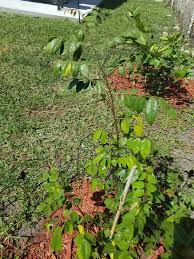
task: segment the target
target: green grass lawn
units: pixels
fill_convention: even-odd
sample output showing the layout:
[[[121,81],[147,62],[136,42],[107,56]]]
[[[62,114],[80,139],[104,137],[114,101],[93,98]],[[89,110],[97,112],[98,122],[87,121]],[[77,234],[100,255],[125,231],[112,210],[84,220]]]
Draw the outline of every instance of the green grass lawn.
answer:
[[[52,68],[50,64],[51,59],[43,53],[43,48],[50,37],[57,35],[63,35],[69,40],[76,32],[80,25],[76,23],[60,20],[11,15],[0,13],[0,59],[1,123],[1,154],[0,185],[3,192],[11,192],[12,197],[17,194],[17,188],[11,186],[17,186],[18,178],[23,171],[27,172],[27,179],[33,185],[37,182],[41,174],[50,167],[55,165],[61,170],[65,170],[68,175],[74,175],[77,171],[78,146],[80,146],[80,160],[85,162],[90,153],[90,133],[102,126],[107,127],[107,121],[110,121],[110,115],[106,108],[92,93],[87,91],[73,96],[64,97],[63,91],[65,83],[61,80],[54,78],[52,72]],[[109,0],[105,0],[101,7],[107,12],[107,17],[103,24],[91,31],[95,46],[102,56],[111,39],[132,26],[126,19],[126,12],[132,5],[141,3],[142,15],[147,29],[157,36],[167,27],[171,28],[175,23],[174,14],[162,3],[149,0],[144,2],[137,0],[129,0],[117,5],[118,1],[111,1],[111,5],[115,5],[115,9],[110,8]],[[158,143],[162,148],[163,153],[169,152],[169,148],[177,145],[176,135],[191,122],[191,115],[182,111],[177,122],[170,129],[171,121],[161,114],[162,124],[159,119],[153,134]],[[95,63],[95,57],[87,49],[84,53],[85,58]],[[158,133],[161,126],[166,134]],[[84,170],[80,165],[79,174]]]

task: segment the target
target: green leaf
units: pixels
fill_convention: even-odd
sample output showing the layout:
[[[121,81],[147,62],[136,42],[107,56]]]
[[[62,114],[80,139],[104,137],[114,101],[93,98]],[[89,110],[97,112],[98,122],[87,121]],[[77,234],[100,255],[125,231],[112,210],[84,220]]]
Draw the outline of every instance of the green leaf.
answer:
[[[111,163],[113,167],[116,167],[117,165],[117,160],[112,160]]]
[[[174,81],[176,82],[186,77],[190,74],[189,69],[189,67],[180,67],[182,68],[178,68],[175,72],[175,76],[178,78]]]
[[[147,178],[148,182],[152,184],[156,184],[157,182],[157,180],[155,176],[153,175],[148,175]]]
[[[83,239],[81,244],[78,248],[78,254],[77,254],[79,259],[89,259],[91,255],[91,246],[89,242],[85,239]]]
[[[62,250],[62,228],[59,226],[57,226],[54,230],[53,234],[52,235],[51,244],[51,248],[52,252],[61,252]]]
[[[82,243],[84,238],[84,234],[79,234],[74,238],[76,239],[74,239],[76,244],[78,247],[81,246]]]
[[[102,23],[102,19],[100,15],[98,13],[95,18],[96,18],[96,24],[101,24]]]
[[[80,65],[76,63],[75,62],[72,66],[72,75],[73,77],[77,77],[78,74],[80,69]]]
[[[100,140],[101,144],[104,145],[107,143],[108,139],[108,133],[104,131],[103,131],[101,135]]]
[[[103,19],[104,21],[106,17],[105,13],[101,12],[103,11],[98,11],[98,13],[96,17],[96,22],[97,24],[101,24],[103,21]]]
[[[83,41],[85,36],[84,37],[84,33],[83,30],[79,30],[78,34],[77,35],[77,40],[79,41]]]
[[[145,113],[147,122],[151,125],[154,123],[156,118],[158,106],[157,100],[153,97],[151,97],[148,101],[146,105],[146,109]]]
[[[45,207],[47,206],[45,202],[40,203],[37,207],[36,210],[38,213],[39,213],[43,211],[44,211]]]
[[[133,15],[132,11],[128,10],[127,14],[129,17],[133,17]]]
[[[102,129],[100,129],[96,131],[93,136],[93,141],[99,140],[101,136],[102,132]]]
[[[120,241],[116,241],[116,243],[118,246],[120,250],[124,251],[128,250],[129,246],[129,242],[128,242],[124,240]]]
[[[89,243],[94,245],[95,244],[95,240],[94,236],[90,233],[86,232],[85,234],[85,238]]]
[[[84,223],[88,223],[92,221],[92,219],[90,215],[85,215],[82,219]]]
[[[51,205],[52,211],[58,210],[57,209],[57,203],[54,201],[52,201]]]
[[[47,172],[43,174],[42,179],[43,182],[49,179],[50,178],[50,174],[51,173]]]
[[[122,225],[123,223],[125,228],[126,224],[128,228],[128,222],[130,225],[130,227],[129,227],[131,234],[134,233],[134,224],[131,228],[131,222],[134,222],[135,221],[135,217],[137,213],[136,209],[132,209],[131,211],[127,213],[122,216]],[[132,240],[132,237],[131,238]]]
[[[46,205],[44,209],[44,213],[47,217],[51,217],[50,216],[52,212],[52,210],[50,206],[48,205],[47,206]]]
[[[78,61],[80,58],[82,54],[82,45],[79,41],[76,45],[76,48],[73,54],[73,59],[74,61]]]
[[[145,203],[144,208],[145,213],[148,215],[149,215],[150,207],[147,203]]]
[[[144,46],[148,45],[147,44],[147,41],[144,33],[143,33],[139,31],[138,34],[138,35],[135,41],[140,44]]]
[[[147,190],[151,193],[155,192],[156,190],[157,192],[157,187],[154,185],[150,183],[148,183],[147,186]]]
[[[55,38],[50,41],[47,45],[45,49],[46,53],[48,53],[52,55],[57,53],[57,50],[58,52],[61,48],[63,43],[63,37],[61,36],[56,38]]]
[[[117,162],[119,166],[120,167],[121,167],[121,171],[122,170],[124,169],[122,167],[126,167],[126,165],[127,161],[126,163],[126,157],[119,157],[117,160]],[[120,169],[119,169],[119,170],[120,170]]]
[[[134,140],[132,144],[132,152],[136,155],[140,150],[140,142],[141,144],[140,138],[139,140],[138,138]]]
[[[105,248],[104,246],[103,252],[104,254],[108,254],[106,253],[111,254],[117,252],[116,247],[115,249],[115,245],[114,247],[111,243],[106,243]]]
[[[151,149],[151,144],[149,140],[148,139],[144,139],[141,143],[140,149],[140,153],[143,159],[146,159],[150,153]]]
[[[136,156],[130,155],[126,157],[126,163],[129,169],[131,169],[135,164],[136,166],[137,160],[135,157]]]
[[[132,239],[134,235],[134,226],[135,225],[131,224],[131,221],[127,222],[130,224],[128,225],[127,226],[124,230],[123,234],[126,240],[127,239],[128,241],[132,240]],[[125,226],[126,221],[124,224]]]
[[[167,220],[168,222],[173,223],[174,223],[175,219],[175,217],[176,216],[172,215],[168,217]]]
[[[149,60],[149,64],[155,67],[155,68],[159,68],[161,64],[161,63],[160,59],[154,57]]]
[[[107,198],[107,200],[106,198],[104,202],[106,207],[107,208],[111,210],[114,208],[112,207],[116,204],[114,204],[114,200],[110,198]]]
[[[130,61],[128,61],[126,65],[128,69],[129,74],[131,74],[133,71],[133,63]]]
[[[64,218],[68,218],[70,216],[71,212],[70,210],[66,209],[65,209],[63,213]]]
[[[146,100],[144,96],[137,96],[134,104],[133,108],[137,113],[141,113],[143,110],[145,106]]]
[[[69,53],[73,56],[73,60],[76,61],[78,61],[80,59],[82,52],[82,44],[79,42],[72,42],[70,45],[69,49]]]
[[[146,101],[145,97],[141,96],[136,96],[132,94],[131,95],[125,96],[123,100],[123,104],[127,107],[137,112],[137,113],[141,113],[143,110],[145,106]]]
[[[92,191],[96,191],[98,186],[98,179],[92,179]]]
[[[138,234],[141,236],[143,236],[144,232],[144,229],[145,223],[142,217],[138,217],[137,220],[138,230]]]
[[[73,224],[71,220],[67,220],[64,224],[64,229],[68,234],[72,234],[73,232]]]
[[[134,40],[141,45],[146,46],[147,44],[147,40],[144,33],[138,30],[130,30],[132,31],[125,32],[123,35],[124,38],[130,38]]]
[[[137,39],[139,31],[137,30],[131,30],[126,32],[122,35],[125,39],[126,38]]]
[[[119,255],[118,259],[133,259],[129,254],[129,252],[125,251],[124,251]]]
[[[144,182],[142,181],[137,181],[132,183],[132,187],[135,189],[143,189],[144,187]]]
[[[72,212],[71,215],[71,219],[73,222],[74,223],[78,223],[80,219],[79,215],[75,212]]]
[[[63,94],[65,98],[67,96],[69,91],[68,87],[65,86],[64,89]]]
[[[86,64],[82,64],[80,67],[80,71],[83,76],[87,78],[88,78],[89,74],[89,69],[87,65]]]
[[[104,152],[102,153],[101,153],[94,158],[93,163],[96,164],[100,162],[105,156],[106,153]]]
[[[172,108],[167,102],[167,101],[161,98],[159,100],[159,105],[165,112],[170,118],[175,119],[177,118],[177,114],[175,110],[175,109]]]
[[[135,191],[133,191],[133,196],[137,198],[144,196],[144,189],[139,189]]]
[[[82,201],[79,197],[73,197],[73,203],[76,205],[80,204]]]
[[[140,15],[140,5],[138,5],[135,9],[135,11],[134,9],[132,13],[134,18]]]
[[[123,100],[123,104],[127,107],[131,109],[134,109],[137,98],[137,96],[133,95],[127,95],[129,96],[125,96]]]
[[[121,77],[124,77],[125,75],[125,68],[123,66],[119,66],[118,68],[118,72]]]
[[[127,40],[123,37],[119,36],[114,38],[114,42],[117,44],[124,44],[126,41]]]
[[[103,86],[101,82],[99,81],[97,81],[94,88],[97,94],[102,97],[103,90]]]
[[[125,179],[126,177],[126,170],[122,169],[118,169],[120,170],[116,171],[115,175],[119,177],[121,178],[119,179]]]
[[[53,66],[53,72],[54,76],[59,76],[60,75],[62,66],[65,65],[65,62],[60,60]]]
[[[106,175],[107,177],[107,168],[105,166],[101,167],[103,166],[99,166],[98,171],[99,175],[101,175],[105,177]]]
[[[145,180],[147,178],[147,174],[144,172],[140,175],[139,180]]]
[[[126,145],[128,149],[132,150],[133,146],[134,140],[133,138],[128,138],[130,139],[127,139]]]
[[[123,119],[121,122],[121,129],[122,129],[124,133],[128,134],[130,129],[130,121],[127,119]]]

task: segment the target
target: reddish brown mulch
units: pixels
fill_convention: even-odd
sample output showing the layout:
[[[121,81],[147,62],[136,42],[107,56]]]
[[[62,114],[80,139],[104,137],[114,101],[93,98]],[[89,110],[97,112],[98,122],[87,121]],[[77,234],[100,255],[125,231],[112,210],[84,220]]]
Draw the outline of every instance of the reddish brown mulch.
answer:
[[[7,254],[7,258],[12,258],[17,255],[19,258],[36,259],[69,259],[76,258],[76,246],[73,240],[77,233],[75,230],[71,235],[66,233],[63,234],[63,245],[62,252],[58,253],[52,253],[50,248],[50,244],[52,236],[52,232],[45,229],[43,229],[41,233],[29,243],[23,242],[23,240],[20,244],[20,250],[16,247],[12,246],[8,241],[7,246],[9,250]],[[70,193],[66,193],[66,196],[69,201],[71,201],[73,193],[75,198],[75,196],[81,198],[82,202],[76,205],[73,205],[72,210],[78,213],[82,217],[89,214],[92,219],[97,212],[104,212],[105,208],[103,202],[103,198],[104,192],[100,191],[93,193],[92,191],[90,182],[88,180],[84,180],[81,184],[74,182],[72,183],[72,187],[73,191]],[[59,209],[52,214],[51,219],[56,219],[56,225],[63,226],[65,220],[63,214],[65,207],[60,209]],[[161,240],[160,244],[153,252],[151,259],[158,259],[165,251],[164,247]],[[87,231],[94,235],[101,229],[97,226],[91,225]],[[143,250],[139,245],[136,248],[140,258],[145,258]],[[24,257],[24,251],[27,254]],[[47,223],[46,220],[43,225]]]
[[[177,83],[173,83],[173,81],[169,82],[166,81],[166,85],[167,85],[164,92],[162,93],[161,97],[163,97],[172,105],[177,108],[183,108],[189,106],[190,106],[194,99],[194,80],[183,80]],[[125,77],[120,76],[117,70],[115,70],[115,71],[109,78],[109,79],[112,83],[112,87],[117,91],[121,90],[125,90],[131,92],[132,88],[137,90],[137,95],[149,95],[150,93],[150,87],[149,82],[146,82],[145,78],[141,76],[141,77],[136,75],[136,82],[131,81],[127,72]]]
[[[28,256],[25,258],[32,259],[45,259],[62,258],[68,259],[75,258],[76,247],[72,239],[77,235],[75,230],[72,235],[65,233],[63,235],[63,248],[61,253],[52,254],[50,248],[50,243],[52,235],[51,232],[47,232],[45,229],[42,234],[35,238],[32,245],[28,248]],[[99,205],[97,201],[100,200],[100,195],[95,194],[99,199],[94,198],[94,193],[92,192],[90,182],[85,179],[80,185],[74,182],[72,183],[73,193],[76,197],[80,198],[83,201],[77,205],[73,205],[72,210],[78,213],[82,217],[85,215],[90,215],[91,218],[93,218],[97,212],[103,212],[104,208],[103,204]],[[65,208],[62,208],[53,213],[51,219],[57,219],[57,225],[63,226],[64,221],[63,212]],[[92,226],[88,231],[95,235],[99,231],[99,227]],[[72,201],[71,200],[71,194],[67,194],[68,200]]]

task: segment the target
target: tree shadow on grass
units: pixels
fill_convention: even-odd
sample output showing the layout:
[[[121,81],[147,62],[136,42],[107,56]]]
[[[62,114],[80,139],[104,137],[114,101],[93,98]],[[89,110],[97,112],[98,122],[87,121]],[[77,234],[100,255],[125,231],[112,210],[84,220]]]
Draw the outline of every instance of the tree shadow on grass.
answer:
[[[26,1],[29,2],[41,3],[46,4],[57,5],[57,0],[22,0],[26,2]]]
[[[170,258],[171,259],[193,259],[194,257],[194,219],[184,217],[186,218],[182,218],[179,224],[175,224],[174,227],[173,239],[174,239],[172,250],[172,254]]]
[[[124,3],[128,1],[126,0],[110,0],[112,1],[108,0],[103,0],[101,4],[100,3],[100,7],[107,9],[112,9],[112,10],[117,8]]]
[[[99,6],[100,7],[107,9],[115,9],[119,7],[121,5],[127,1],[128,0],[102,0],[102,1]],[[34,2],[46,4],[57,5],[57,0],[22,0],[25,1]],[[99,1],[93,0],[79,0],[79,1],[81,5],[84,4],[88,4],[93,5],[94,3],[94,5]],[[68,2],[70,5],[72,1],[73,4],[76,4],[77,0],[68,0]]]

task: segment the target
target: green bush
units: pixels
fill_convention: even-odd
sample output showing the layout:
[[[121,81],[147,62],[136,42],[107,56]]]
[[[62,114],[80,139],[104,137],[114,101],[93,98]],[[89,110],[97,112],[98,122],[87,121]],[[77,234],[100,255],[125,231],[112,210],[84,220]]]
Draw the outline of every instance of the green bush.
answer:
[[[87,62],[82,57],[84,31],[79,31],[73,42],[67,45],[61,36],[50,40],[45,49],[47,53],[54,54],[58,52],[69,58],[65,61],[59,60],[54,67],[54,73],[71,81],[66,89],[68,94],[69,90],[78,92],[89,87],[96,90],[97,94],[101,96],[102,100],[106,101],[111,112],[114,123],[110,132],[100,129],[93,134],[93,140],[99,144],[95,149],[96,154],[93,159],[87,162],[85,168],[86,172],[92,179],[91,184],[94,189],[105,189],[104,202],[108,213],[104,212],[94,224],[100,225],[102,230],[94,237],[86,229],[90,229],[86,222],[70,209],[65,210],[65,222],[63,227],[57,226],[54,230],[51,245],[52,251],[60,251],[63,230],[71,234],[75,229],[79,233],[75,239],[78,258],[139,258],[141,250],[148,257],[162,244],[166,252],[161,256],[165,258],[193,256],[194,251],[192,245],[193,237],[191,228],[193,224],[190,219],[191,212],[194,208],[193,197],[187,196],[183,187],[184,181],[179,173],[167,170],[166,174],[156,170],[152,162],[155,156],[153,150],[153,141],[144,136],[144,120],[151,125],[156,121],[158,108],[162,108],[170,116],[176,119],[176,113],[162,98],[146,97],[140,97],[124,93],[117,97],[125,109],[129,109],[127,113],[117,115],[114,96],[110,83],[107,78],[107,74],[102,62],[98,59],[98,70],[94,73],[94,68],[88,66]],[[160,42],[156,43],[151,40],[147,40],[144,33],[145,29],[137,9],[129,12],[129,16],[136,24],[137,29],[129,31],[118,37],[111,43],[111,47],[122,48],[127,48],[129,54],[127,58],[116,63],[112,66],[112,70],[118,68],[119,73],[124,77],[126,68],[133,79],[136,72],[141,73],[152,80],[156,78],[164,84],[156,87],[159,94],[166,86],[162,80],[165,77],[172,78],[176,81],[186,77],[189,73],[188,59],[183,53],[179,51],[180,33],[166,37],[162,37]],[[183,251],[182,246],[187,235],[184,229],[185,224],[190,227],[191,234],[187,245],[187,249]],[[99,56],[91,39],[89,44],[94,54]],[[96,22],[102,22],[104,16],[98,12]],[[89,33],[89,27],[85,24],[86,33]],[[134,70],[136,64],[136,71]]]

